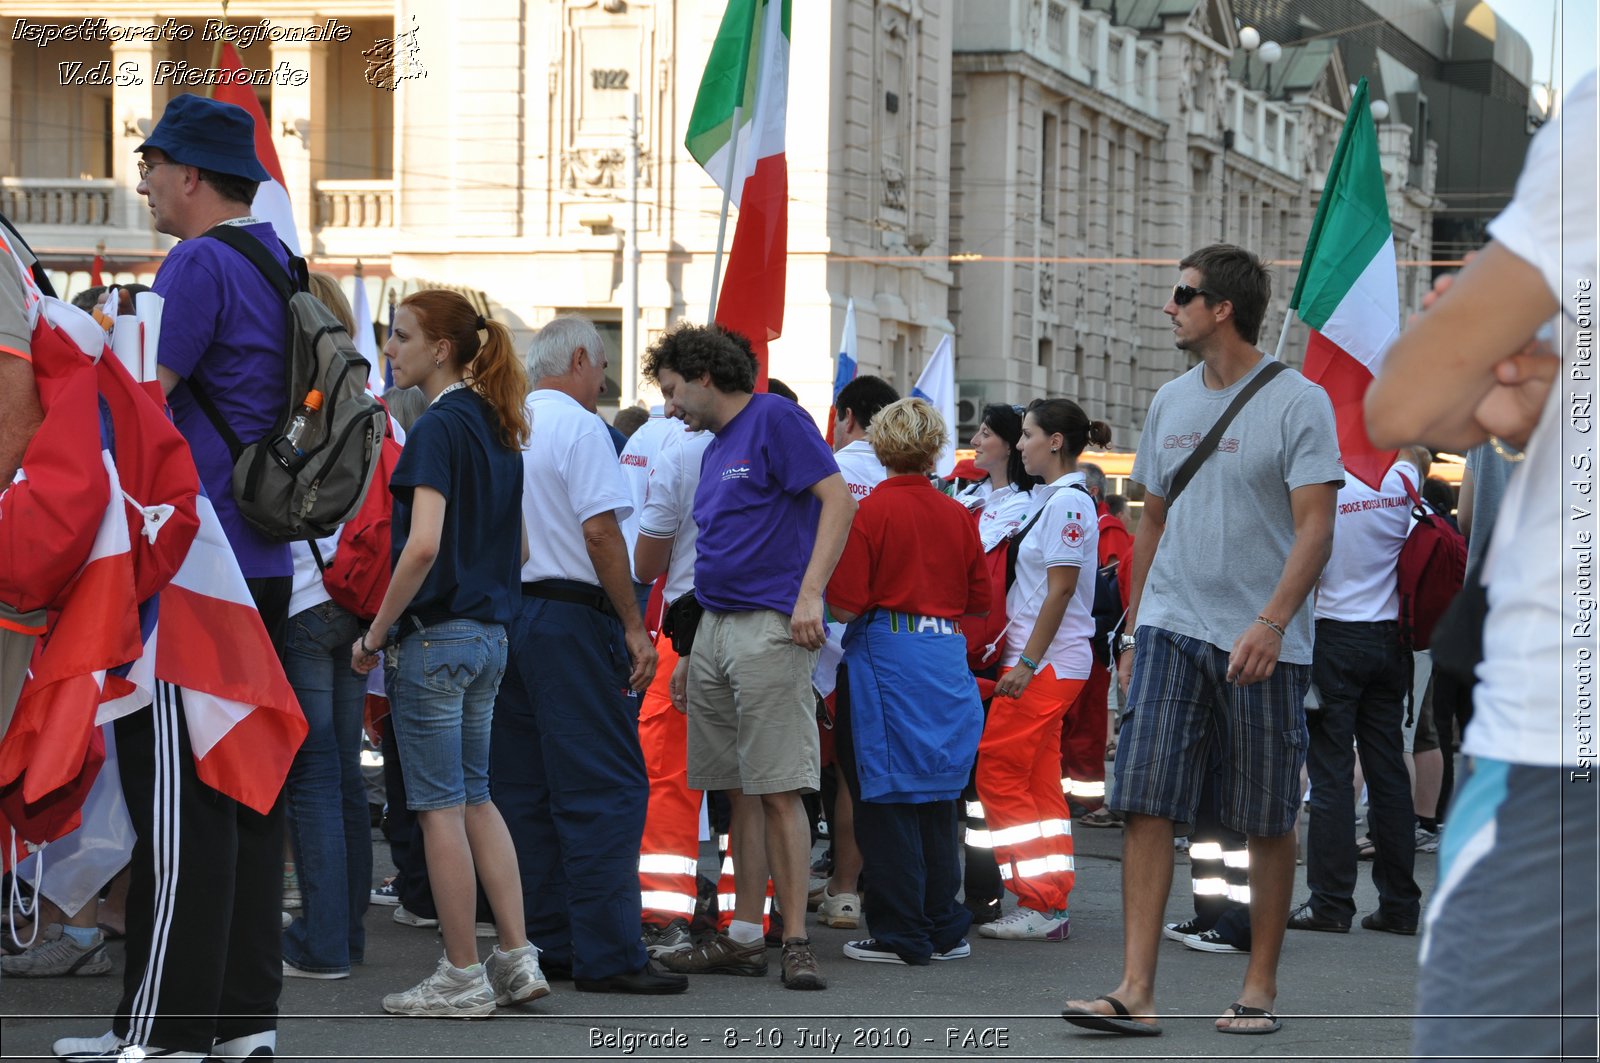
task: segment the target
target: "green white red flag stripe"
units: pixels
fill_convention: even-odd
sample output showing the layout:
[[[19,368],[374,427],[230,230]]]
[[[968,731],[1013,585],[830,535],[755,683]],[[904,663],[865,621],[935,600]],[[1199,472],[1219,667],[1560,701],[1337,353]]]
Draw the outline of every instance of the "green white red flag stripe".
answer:
[[[1313,223],[1290,306],[1312,330],[1305,357],[1305,375],[1325,389],[1333,403],[1345,470],[1376,489],[1394,460],[1395,452],[1375,449],[1364,426],[1363,397],[1399,330],[1398,281],[1392,229],[1374,122],[1370,113],[1367,82],[1363,77],[1356,88]]]
[[[791,9],[790,0],[729,0],[700,85],[686,132],[686,148],[740,211],[715,314],[717,323],[747,336],[758,357],[762,387],[766,378],[766,343],[782,334],[787,248],[787,177],[785,135]]]

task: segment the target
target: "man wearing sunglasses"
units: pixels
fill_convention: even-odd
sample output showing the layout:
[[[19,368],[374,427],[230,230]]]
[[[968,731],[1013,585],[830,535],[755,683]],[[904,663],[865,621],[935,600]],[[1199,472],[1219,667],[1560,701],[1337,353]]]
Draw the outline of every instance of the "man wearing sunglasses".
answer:
[[[1116,654],[1129,712],[1119,736],[1110,808],[1126,816],[1123,871],[1125,970],[1120,985],[1104,998],[1070,1001],[1063,1016],[1076,1025],[1128,1034],[1154,1033],[1154,974],[1172,873],[1174,824],[1191,825],[1213,751],[1221,751],[1223,823],[1248,836],[1253,942],[1243,989],[1215,1024],[1222,1033],[1255,1034],[1275,1032],[1276,969],[1290,905],[1295,863],[1295,824],[1307,738],[1303,704],[1310,678],[1313,621],[1308,596],[1331,552],[1336,493],[1344,479],[1331,404],[1323,390],[1256,349],[1271,287],[1265,265],[1249,251],[1230,245],[1211,245],[1189,255],[1163,312],[1170,318],[1176,346],[1197,356],[1200,364],[1159,390],[1150,409],[1131,474],[1147,492],[1134,549],[1127,627]],[[1208,454],[1203,442],[1231,407],[1233,414]],[[1236,404],[1262,373],[1277,373]],[[1179,474],[1198,448],[1202,464]]]

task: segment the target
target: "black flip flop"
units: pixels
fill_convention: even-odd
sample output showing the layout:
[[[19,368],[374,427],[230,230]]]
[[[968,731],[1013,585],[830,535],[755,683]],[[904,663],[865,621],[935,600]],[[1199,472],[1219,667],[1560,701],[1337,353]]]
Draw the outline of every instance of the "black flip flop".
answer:
[[[1134,1020],[1126,1006],[1120,1000],[1108,995],[1103,995],[1095,999],[1107,1002],[1116,1012],[1115,1016],[1104,1015],[1087,1009],[1067,1007],[1062,1010],[1062,1018],[1070,1024],[1087,1029],[1127,1036],[1156,1036],[1161,1034],[1162,1028]]]
[[[1229,1008],[1234,1012],[1233,1019],[1256,1018],[1264,1018],[1270,1020],[1271,1025],[1262,1027],[1235,1028],[1231,1025],[1218,1028],[1219,1032],[1237,1035],[1263,1035],[1277,1032],[1283,1027],[1276,1015],[1265,1009],[1248,1006],[1235,1002]]]

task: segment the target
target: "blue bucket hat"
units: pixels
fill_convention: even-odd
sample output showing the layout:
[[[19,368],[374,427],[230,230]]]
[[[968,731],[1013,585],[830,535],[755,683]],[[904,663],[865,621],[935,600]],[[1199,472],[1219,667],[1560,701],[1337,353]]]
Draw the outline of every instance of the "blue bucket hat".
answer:
[[[254,118],[239,106],[187,93],[172,98],[152,133],[135,151],[159,149],[177,163],[260,182],[272,179],[256,157]]]

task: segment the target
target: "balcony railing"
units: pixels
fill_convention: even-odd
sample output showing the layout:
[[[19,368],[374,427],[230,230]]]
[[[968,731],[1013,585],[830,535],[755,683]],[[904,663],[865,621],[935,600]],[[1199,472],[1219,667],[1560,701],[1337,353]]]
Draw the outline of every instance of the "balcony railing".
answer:
[[[316,227],[323,228],[378,229],[394,227],[395,222],[394,199],[394,182],[390,180],[323,180],[316,183]]]
[[[89,226],[104,227],[111,224],[113,199],[116,182],[110,179],[32,178],[0,177],[0,208],[16,225]]]

